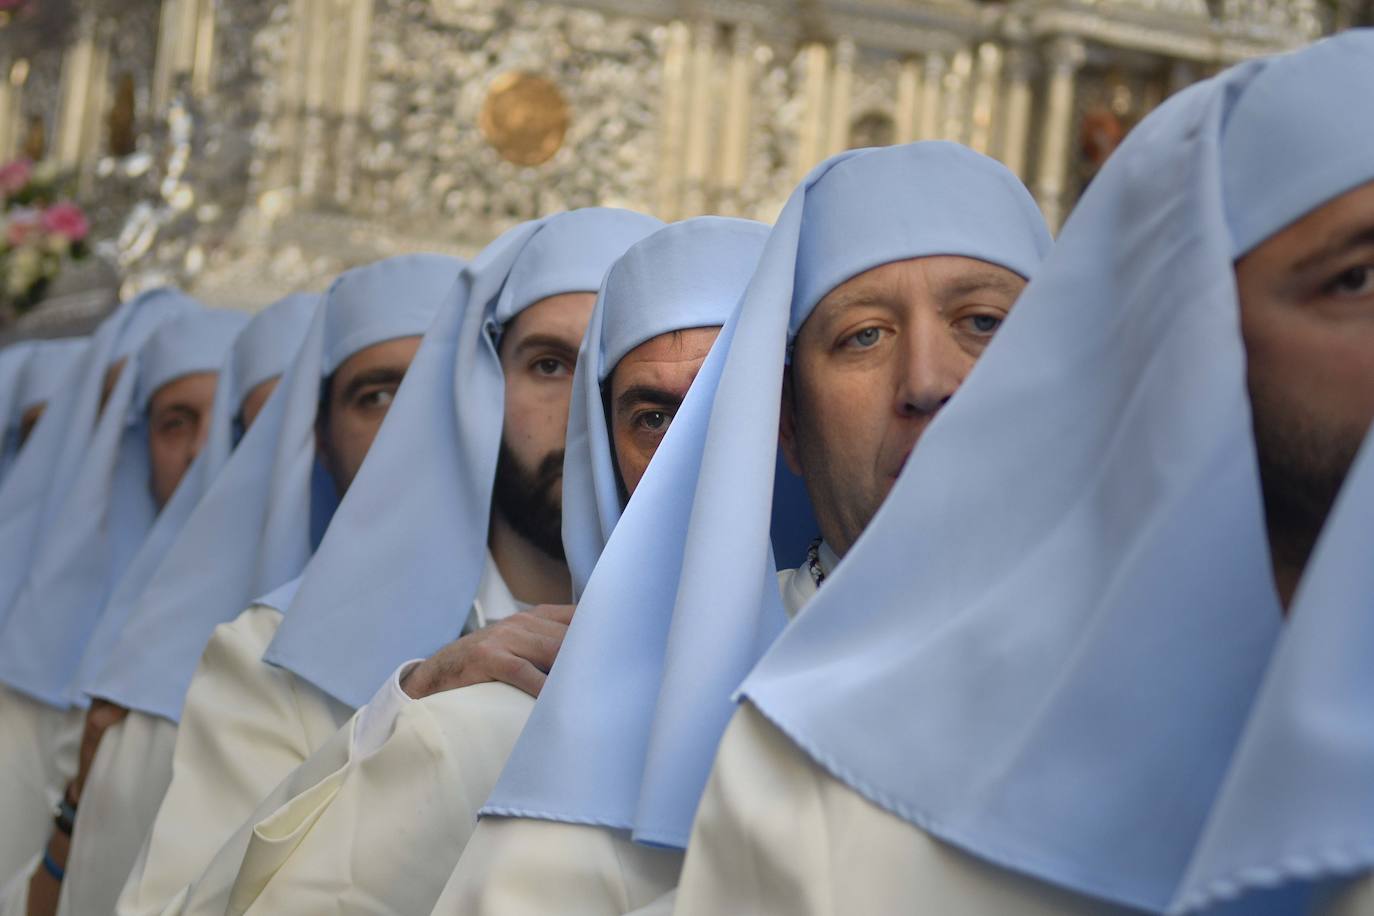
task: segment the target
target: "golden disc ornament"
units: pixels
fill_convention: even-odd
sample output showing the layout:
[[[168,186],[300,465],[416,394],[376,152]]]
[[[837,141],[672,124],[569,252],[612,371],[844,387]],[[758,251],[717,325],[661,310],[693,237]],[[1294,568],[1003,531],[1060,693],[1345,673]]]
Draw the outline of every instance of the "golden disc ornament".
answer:
[[[490,86],[479,117],[479,127],[484,137],[504,159],[521,166],[537,166],[549,160],[562,145],[570,122],[570,109],[562,93],[552,81],[532,73],[517,71],[499,75]]]

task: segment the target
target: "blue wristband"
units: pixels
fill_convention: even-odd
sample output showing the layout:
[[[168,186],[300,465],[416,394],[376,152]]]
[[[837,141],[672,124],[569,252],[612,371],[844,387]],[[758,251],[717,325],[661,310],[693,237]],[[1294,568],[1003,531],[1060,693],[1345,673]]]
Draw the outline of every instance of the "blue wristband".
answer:
[[[59,883],[63,882],[65,874],[65,870],[56,863],[49,852],[45,849],[42,862],[45,871]]]

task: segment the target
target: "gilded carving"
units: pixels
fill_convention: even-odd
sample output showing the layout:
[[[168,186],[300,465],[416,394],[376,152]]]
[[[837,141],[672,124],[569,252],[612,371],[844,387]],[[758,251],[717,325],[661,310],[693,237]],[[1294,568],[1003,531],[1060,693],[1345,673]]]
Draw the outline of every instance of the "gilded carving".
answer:
[[[482,134],[504,159],[517,165],[536,166],[548,161],[562,145],[570,122],[570,109],[563,95],[553,82],[536,74],[521,71],[501,74],[492,83],[481,110],[479,124]]]

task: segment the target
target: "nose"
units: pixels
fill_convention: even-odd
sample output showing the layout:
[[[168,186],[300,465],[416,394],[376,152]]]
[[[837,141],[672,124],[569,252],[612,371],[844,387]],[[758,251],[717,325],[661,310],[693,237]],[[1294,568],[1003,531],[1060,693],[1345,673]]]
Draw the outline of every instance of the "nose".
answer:
[[[909,417],[932,416],[948,402],[966,376],[974,361],[973,357],[962,348],[955,339],[953,331],[943,317],[931,311],[923,310],[911,323],[900,351],[900,361],[895,408],[900,415]]]

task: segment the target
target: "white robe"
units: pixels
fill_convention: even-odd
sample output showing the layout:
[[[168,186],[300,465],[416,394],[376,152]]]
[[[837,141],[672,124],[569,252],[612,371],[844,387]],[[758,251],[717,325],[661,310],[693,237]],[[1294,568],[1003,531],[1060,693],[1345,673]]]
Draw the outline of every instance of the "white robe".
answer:
[[[344,727],[350,736],[330,742],[352,711],[294,674],[260,661],[281,620],[280,612],[257,605],[232,623],[218,628],[194,677],[183,713],[175,755],[173,779],[151,831],[119,899],[118,916],[142,916],[163,912],[193,912],[205,902],[224,899],[245,855],[256,856],[258,847],[248,848],[253,826],[308,789],[317,796],[325,776],[343,770],[354,752],[353,722]],[[465,629],[504,618],[521,609],[489,558]],[[309,770],[318,777],[302,781],[287,778],[316,753]],[[196,893],[182,893],[194,881]],[[281,791],[285,780],[291,791]]]
[[[119,915],[156,913],[198,874],[237,825],[250,815],[264,796],[321,745],[345,722],[352,711],[311,685],[260,660],[281,622],[281,612],[266,605],[253,605],[232,622],[216,628],[202,656],[188,692],[174,746],[169,755],[171,778],[164,794],[155,799],[147,831],[132,841],[137,853],[116,888]]]
[[[534,916],[555,912],[569,916],[615,916],[642,909],[670,894],[677,882],[682,863],[682,852],[673,849],[651,848],[633,842],[624,832],[601,827],[532,819],[483,818],[472,835],[433,912],[469,916]],[[816,586],[805,568],[779,572],[779,585],[789,619],[816,593]],[[670,897],[658,906],[665,912],[671,912]]]
[[[80,799],[79,813],[66,865],[66,875],[59,900],[58,916],[80,916],[111,913],[171,776],[172,751],[177,733],[173,723],[157,717],[132,713],[103,733]]]
[[[1077,916],[1133,913],[989,864],[942,842],[870,802],[822,770],[747,702],[736,712],[722,740],[713,771],[696,816],[676,900],[676,916],[746,912],[758,916],[819,916],[823,914],[928,914],[932,916]]]
[[[31,873],[33,858],[41,853],[54,827],[54,810],[68,782],[75,776],[83,718],[82,710],[57,710],[6,687],[0,686],[0,803],[4,824],[0,832],[0,886],[16,875]]]
[[[510,686],[487,683],[402,702],[374,701],[392,707],[383,720],[367,721],[373,705],[358,714],[348,756],[343,765],[256,824],[230,897],[229,913],[319,912],[385,914],[425,913],[432,907],[476,823],[476,811],[488,797],[534,703],[532,698]]]

